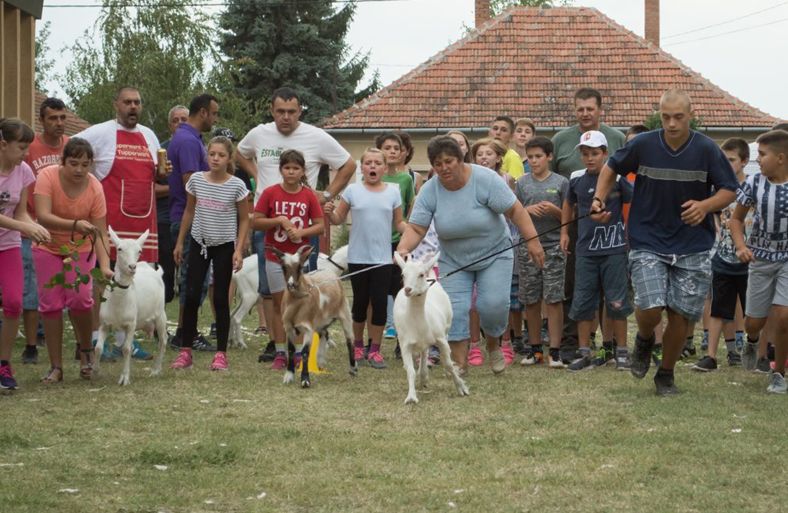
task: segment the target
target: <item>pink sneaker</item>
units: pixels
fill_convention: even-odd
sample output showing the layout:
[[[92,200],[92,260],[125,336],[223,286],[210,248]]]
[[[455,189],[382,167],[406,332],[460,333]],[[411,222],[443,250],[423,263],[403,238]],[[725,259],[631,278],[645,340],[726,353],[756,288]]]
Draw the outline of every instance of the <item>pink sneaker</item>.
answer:
[[[273,370],[284,370],[287,366],[287,360],[285,352],[276,352],[271,368]]]
[[[354,360],[357,362],[363,362],[365,358],[364,357],[364,348],[363,346],[359,347],[358,346],[354,347]]]
[[[221,351],[217,351],[210,366],[210,370],[217,371],[228,371],[228,365],[226,355],[226,353]]]
[[[385,369],[386,365],[382,354],[378,351],[371,352],[368,355],[367,360],[368,364],[373,368],[378,369]]]
[[[511,342],[507,340],[508,341],[503,341],[501,349],[504,357],[505,365],[508,366],[514,361],[514,351],[512,347]]]
[[[192,366],[192,356],[191,349],[185,348],[181,349],[177,357],[170,366],[170,368],[175,369],[190,369]]]
[[[468,354],[468,364],[471,366],[479,366],[483,365],[484,361],[484,356],[480,348],[478,343],[473,343]]]

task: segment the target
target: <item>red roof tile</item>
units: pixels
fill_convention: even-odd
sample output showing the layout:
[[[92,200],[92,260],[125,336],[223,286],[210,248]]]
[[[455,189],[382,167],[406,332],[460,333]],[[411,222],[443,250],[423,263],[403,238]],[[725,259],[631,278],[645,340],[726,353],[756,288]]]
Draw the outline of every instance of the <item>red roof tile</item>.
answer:
[[[91,123],[78,117],[70,110],[66,108],[67,114],[65,129],[65,133],[67,136],[71,136],[91,126]],[[40,91],[36,91],[35,98],[35,120],[33,129],[37,133],[41,133],[43,130],[38,114],[39,108],[42,102],[47,98],[46,94]]]
[[[679,60],[623,27],[593,8],[514,8],[493,19],[380,91],[324,121],[324,128],[433,128],[486,126],[495,115],[505,113],[513,117],[531,117],[538,127],[561,127],[576,123],[569,105],[575,91],[581,87],[596,87],[604,96],[605,122],[613,126],[629,126],[641,122],[654,111],[663,92],[672,86],[684,89],[691,95],[695,109],[705,127],[770,127],[778,120],[736,98],[684,65]]]

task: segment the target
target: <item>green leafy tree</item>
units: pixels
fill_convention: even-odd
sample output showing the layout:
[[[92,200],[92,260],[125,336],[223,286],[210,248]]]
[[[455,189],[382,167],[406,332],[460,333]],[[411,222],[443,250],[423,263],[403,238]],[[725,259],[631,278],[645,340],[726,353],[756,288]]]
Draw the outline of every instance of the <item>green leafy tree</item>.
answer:
[[[220,48],[229,59],[226,65],[234,93],[245,100],[249,110],[258,120],[270,119],[267,109],[267,100],[274,89],[283,86],[290,86],[299,93],[304,111],[303,120],[314,123],[349,106],[359,99],[367,96],[379,88],[377,76],[368,87],[358,90],[368,64],[368,54],[352,53],[344,40],[355,11],[355,3],[351,1],[336,9],[332,0],[289,1],[285,0],[229,0],[227,8],[220,17]]]
[[[514,6],[537,7],[545,8],[570,5],[573,0],[491,0],[490,7],[493,15],[496,16],[507,9]]]
[[[48,42],[51,31],[50,30],[51,22],[47,21],[41,27],[36,36],[35,45],[35,88],[40,91],[44,92],[48,92],[45,85],[46,81],[52,78],[52,73],[54,66],[54,61],[49,55],[50,48]]]
[[[87,31],[71,48],[73,60],[65,75],[64,88],[79,116],[95,124],[114,117],[112,101],[117,88],[128,85],[136,87],[140,90],[144,105],[141,123],[152,128],[159,136],[167,136],[167,113],[173,105],[188,102],[193,95],[203,90],[207,64],[213,55],[211,36],[211,22],[205,13],[194,7],[195,0],[104,0],[102,10],[95,28]]]

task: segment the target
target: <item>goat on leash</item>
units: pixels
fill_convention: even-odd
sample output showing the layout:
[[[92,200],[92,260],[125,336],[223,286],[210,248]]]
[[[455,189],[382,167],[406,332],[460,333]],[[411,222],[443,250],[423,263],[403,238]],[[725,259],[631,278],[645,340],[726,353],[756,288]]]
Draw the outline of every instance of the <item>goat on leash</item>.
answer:
[[[298,335],[303,335],[301,381],[301,386],[307,388],[312,386],[307,365],[312,339],[312,333],[318,333],[321,337],[321,349],[326,344],[328,327],[334,320],[339,319],[345,335],[349,358],[349,373],[354,377],[357,373],[357,367],[354,357],[353,339],[351,313],[347,303],[342,285],[338,278],[339,273],[328,270],[321,270],[307,274],[303,273],[303,266],[312,250],[312,246],[303,246],[294,254],[284,253],[275,248],[271,248],[280,261],[286,284],[283,300],[283,322],[288,344],[288,355],[287,370],[283,381],[286,385],[293,381],[295,372],[294,363],[295,342]]]
[[[137,239],[120,239],[110,226],[108,230],[110,238],[117,249],[117,258],[111,285],[106,287],[103,293],[103,301],[100,306],[100,323],[94,361],[94,372],[98,373],[101,355],[109,330],[113,329],[125,335],[122,351],[124,359],[122,372],[118,382],[121,386],[130,384],[130,366],[133,336],[137,329],[149,330],[155,327],[159,340],[159,352],[150,375],[160,375],[167,339],[167,322],[164,303],[165,294],[161,268],[156,270],[145,262],[138,266],[138,260],[144,243],[148,236],[147,230]]]
[[[451,302],[446,292],[436,280],[432,270],[439,257],[439,252],[423,263],[411,258],[406,261],[396,251],[393,258],[402,270],[403,286],[394,301],[393,316],[401,351],[403,364],[406,371],[408,383],[408,393],[404,403],[418,403],[416,391],[416,371],[414,367],[414,354],[419,356],[418,378],[420,387],[426,387],[429,375],[427,362],[430,345],[437,345],[440,350],[440,359],[445,370],[451,377],[460,396],[469,396],[469,390],[465,382],[459,375],[458,369],[451,359],[450,350],[448,343],[448,333],[453,317]]]

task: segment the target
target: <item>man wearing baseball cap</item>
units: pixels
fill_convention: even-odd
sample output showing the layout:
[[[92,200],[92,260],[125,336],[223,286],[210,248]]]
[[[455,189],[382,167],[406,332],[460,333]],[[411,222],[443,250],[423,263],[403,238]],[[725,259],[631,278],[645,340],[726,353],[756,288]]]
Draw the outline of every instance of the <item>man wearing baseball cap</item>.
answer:
[[[567,367],[572,372],[604,365],[614,358],[612,337],[616,342],[615,361],[617,370],[629,370],[629,361],[627,347],[627,317],[634,311],[628,293],[627,260],[626,232],[622,214],[622,204],[631,202],[633,187],[627,180],[617,176],[608,198],[607,210],[595,219],[584,217],[578,220],[576,244],[571,248],[568,225],[575,217],[575,206],[580,213],[589,212],[594,198],[599,174],[608,157],[608,142],[602,131],[590,130],[583,133],[577,146],[585,168],[571,173],[568,194],[563,206],[560,244],[563,252],[575,254],[575,272],[572,304],[568,315],[578,325],[579,356]],[[599,309],[600,289],[603,293],[606,316],[612,323],[612,333],[603,332],[603,351],[595,358],[591,358],[590,335],[596,314]]]

